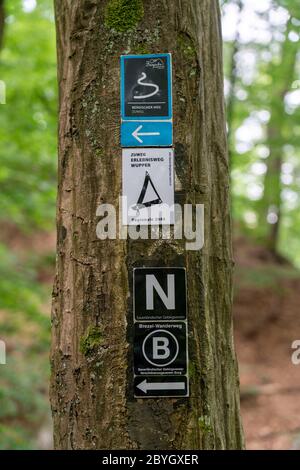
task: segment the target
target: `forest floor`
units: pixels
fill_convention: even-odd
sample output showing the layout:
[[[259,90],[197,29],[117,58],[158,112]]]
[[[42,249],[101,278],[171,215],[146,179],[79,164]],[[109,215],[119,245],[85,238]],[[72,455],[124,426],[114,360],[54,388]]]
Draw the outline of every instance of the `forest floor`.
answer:
[[[235,339],[239,365],[241,388],[241,408],[247,449],[300,449],[300,366],[293,365],[291,358],[293,351],[291,347],[293,340],[300,340],[300,273],[283,260],[276,259],[261,247],[250,244],[243,239],[235,242],[235,259],[236,263],[234,311]]]

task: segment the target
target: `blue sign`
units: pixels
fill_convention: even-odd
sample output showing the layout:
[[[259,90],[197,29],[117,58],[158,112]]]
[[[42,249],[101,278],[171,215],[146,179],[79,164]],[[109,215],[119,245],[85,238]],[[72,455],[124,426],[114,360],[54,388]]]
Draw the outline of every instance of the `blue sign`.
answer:
[[[138,146],[142,147],[153,146],[172,146],[172,122],[154,121],[123,121],[121,127],[121,146],[126,147],[134,147]]]
[[[172,79],[171,54],[164,54],[130,55],[121,56],[121,145],[125,147],[172,146]]]

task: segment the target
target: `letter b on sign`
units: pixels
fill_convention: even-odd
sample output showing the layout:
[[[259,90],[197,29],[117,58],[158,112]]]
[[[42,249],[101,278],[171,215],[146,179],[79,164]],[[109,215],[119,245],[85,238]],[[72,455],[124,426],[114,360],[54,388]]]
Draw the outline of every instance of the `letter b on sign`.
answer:
[[[158,367],[163,366],[167,366],[174,362],[178,356],[179,350],[179,344],[177,339],[175,335],[171,332],[164,329],[158,329],[160,330],[155,330],[149,333],[144,340],[142,346],[143,359],[147,361],[150,364]]]
[[[170,355],[169,342],[168,338],[164,337],[154,337],[153,340],[153,358],[156,359],[167,359]]]
[[[159,321],[186,320],[186,273],[185,268],[159,268],[134,268],[134,311],[135,321]]]

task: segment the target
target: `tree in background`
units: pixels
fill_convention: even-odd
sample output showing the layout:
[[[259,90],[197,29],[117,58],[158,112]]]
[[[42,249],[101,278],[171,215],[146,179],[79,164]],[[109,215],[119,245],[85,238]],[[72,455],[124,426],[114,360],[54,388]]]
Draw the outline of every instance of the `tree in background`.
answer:
[[[0,175],[1,192],[0,207],[0,220],[9,220],[20,228],[36,228],[45,229],[51,227],[54,214],[56,191],[56,102],[55,47],[53,27],[53,14],[50,0],[39,1],[36,7],[29,11],[24,8],[25,3],[19,0],[6,3],[6,35],[4,47],[1,52],[0,69],[0,79],[6,83],[7,104],[1,108],[0,121],[0,150],[3,169]],[[35,34],[28,34],[31,29]]]
[[[4,32],[5,20],[5,19],[4,0],[0,0],[0,49],[1,49],[3,41]]]
[[[239,23],[242,12],[243,6],[242,0],[235,0],[234,5],[237,5],[238,11],[238,19],[236,27],[235,37],[233,38],[230,61],[229,66],[230,73],[229,80],[230,87],[227,99],[227,103],[226,110],[228,127],[227,132],[229,155],[229,164],[231,170],[233,148],[234,144],[232,136],[232,123],[234,114],[235,96],[235,89],[237,78],[237,55],[239,51],[240,44],[239,37]]]
[[[45,436],[49,427],[50,435],[48,392],[49,362],[48,357],[50,329],[48,304],[52,287],[46,282],[52,275],[55,257],[48,240],[52,237],[47,231],[52,230],[55,210],[56,184],[56,76],[55,33],[52,0],[40,0],[36,3],[23,0],[10,0],[0,3],[0,28],[5,27],[5,32],[0,53],[0,79],[6,83],[6,105],[0,105],[0,185],[1,189],[0,210],[0,339],[6,342],[7,350],[7,366],[1,366],[0,383],[0,435],[0,449],[25,449],[41,447],[38,437],[41,427]],[[5,23],[3,12],[5,3]]]
[[[266,161],[267,167],[263,182],[264,187],[263,196],[260,202],[260,218],[259,222],[262,229],[262,239],[265,244],[273,253],[277,253],[281,212],[281,197],[282,187],[281,180],[282,174],[281,169],[284,162],[284,144],[289,143],[289,130],[287,127],[288,115],[285,109],[285,97],[290,90],[295,79],[295,72],[297,53],[299,48],[298,43],[290,40],[290,35],[292,31],[300,33],[300,27],[294,26],[290,17],[288,22],[285,34],[285,38],[281,48],[280,58],[275,61],[271,64],[270,76],[272,77],[272,82],[270,88],[270,103],[269,107],[270,117],[267,127],[267,142],[270,152]]]
[[[244,446],[239,413],[238,376],[232,336],[232,261],[230,219],[228,197],[228,166],[223,99],[222,47],[218,0],[176,0],[144,2],[140,0],[114,0],[102,1],[78,0],[70,2],[56,1],[56,13],[60,99],[59,112],[59,167],[57,272],[53,295],[52,321],[53,325],[51,399],[54,422],[55,447],[60,449],[117,448],[170,449],[236,449]],[[177,177],[182,186],[181,201],[205,204],[205,248],[200,252],[184,252],[183,241],[100,241],[96,239],[96,208],[103,201],[117,206],[121,187],[121,166],[119,140],[119,55],[127,53],[152,53],[165,51],[173,53],[174,67],[175,154]],[[186,265],[188,278],[189,334],[191,397],[186,399],[133,400],[131,358],[132,353],[131,308],[128,302],[133,266],[144,265],[150,262],[154,265]]]
[[[300,259],[293,255],[300,250],[298,240],[300,202],[296,188],[299,181],[300,162],[299,147],[300,139],[297,117],[299,113],[299,91],[294,86],[299,70],[299,58],[298,52],[300,16],[299,5],[293,0],[285,0],[257,2],[230,0],[224,3],[225,63],[226,84],[229,110],[228,121],[230,134],[233,193],[233,207],[237,232],[252,236],[275,253],[280,253],[299,263]]]

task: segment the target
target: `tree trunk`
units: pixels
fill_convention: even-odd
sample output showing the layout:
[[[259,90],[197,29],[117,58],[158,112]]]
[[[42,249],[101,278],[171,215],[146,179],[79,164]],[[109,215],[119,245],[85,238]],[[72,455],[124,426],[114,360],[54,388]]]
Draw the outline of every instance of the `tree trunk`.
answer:
[[[290,20],[288,21],[285,40],[282,47],[280,62],[273,66],[272,76],[274,79],[272,86],[272,95],[270,109],[271,115],[267,130],[267,144],[270,150],[270,154],[267,160],[267,170],[264,179],[264,190],[263,197],[259,204],[260,212],[260,226],[262,233],[262,240],[267,247],[275,254],[277,254],[277,250],[281,216],[281,193],[282,189],[281,178],[281,169],[283,161],[283,148],[286,141],[284,137],[286,122],[286,115],[284,98],[291,88],[295,75],[296,60],[298,49],[298,44],[291,42],[288,36],[290,31],[295,28]],[[272,213],[273,219],[268,220]]]
[[[53,294],[52,320],[53,324],[51,398],[54,426],[55,448],[62,449],[233,449],[244,447],[240,420],[238,374],[232,335],[232,271],[233,267],[228,192],[228,163],[223,96],[222,50],[218,0],[154,0],[150,2],[139,0],[70,0],[56,3],[56,13],[60,101],[59,116],[59,161],[57,271]],[[120,114],[119,107],[119,58],[121,54],[154,53],[170,51],[173,55],[173,79],[175,130],[175,162],[177,181],[176,201],[205,204],[205,247],[200,251],[185,251],[183,240],[99,240],[96,236],[96,207],[103,202],[117,205],[121,189],[121,151],[119,143]],[[132,267],[149,266],[186,266],[188,292],[190,398],[134,399],[132,369],[133,324],[132,313]]]
[[[4,32],[5,24],[5,15],[4,0],[0,0],[0,50],[1,50],[3,43]]]
[[[229,87],[230,85],[229,92],[227,103],[227,127],[228,125],[227,134],[228,147],[229,159],[229,167],[231,171],[233,164],[234,144],[232,134],[233,136],[233,126],[235,110],[236,96],[237,68],[237,55],[240,49],[240,37],[239,28],[242,14],[243,10],[243,4],[241,0],[237,0],[235,3],[238,8],[238,19],[236,27],[235,37],[233,41],[230,62]]]

